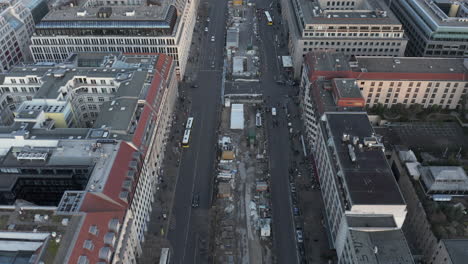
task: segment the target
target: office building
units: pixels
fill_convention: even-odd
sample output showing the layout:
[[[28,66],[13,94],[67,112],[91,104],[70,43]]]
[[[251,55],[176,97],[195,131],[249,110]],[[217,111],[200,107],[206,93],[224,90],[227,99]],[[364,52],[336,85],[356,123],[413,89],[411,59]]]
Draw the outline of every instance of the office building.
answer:
[[[12,89],[13,80],[33,90],[25,89],[25,101],[18,100],[11,126],[0,127],[0,172],[2,176],[0,183],[0,203],[13,211],[10,215],[20,214],[24,217],[10,217],[9,231],[17,233],[15,226],[22,226],[22,231],[33,231],[34,225],[24,223],[39,222],[48,227],[45,231],[49,237],[42,246],[44,250],[35,254],[31,261],[50,263],[135,263],[144,240],[164,157],[164,152],[177,92],[177,80],[173,58],[163,54],[139,55],[112,53],[81,53],[73,55],[66,63],[57,64],[43,63],[13,68],[3,79],[2,93],[17,96]]]
[[[324,0],[310,1],[306,0],[282,0],[282,7],[283,21],[287,20],[287,25],[289,33],[289,48],[294,64],[295,77],[299,78],[304,55],[311,51],[318,50],[335,50],[350,55],[383,56],[403,56],[407,42],[402,25],[383,1],[369,0],[332,1]]]
[[[468,5],[467,1],[447,0],[386,0],[386,1],[402,23],[409,40],[406,52],[406,56],[429,57],[466,57],[468,53]]]
[[[406,216],[406,204],[384,155],[383,148],[380,138],[376,136],[370,124],[366,113],[341,111],[342,112],[326,112],[318,117],[316,143],[313,147],[314,153],[321,153],[314,156],[322,192],[326,216],[326,223],[330,234],[332,246],[337,249],[338,263],[363,263],[360,254],[371,253],[368,257],[373,259],[371,263],[381,263],[387,261],[395,261],[396,256],[388,252],[379,254],[374,247],[397,247],[396,251],[405,253],[398,256],[403,258],[395,263],[414,263],[406,243],[400,243],[406,239],[400,231]],[[380,222],[376,220],[368,221],[374,225],[354,225],[350,219],[354,214],[363,217],[387,218],[391,220],[391,224],[386,221]],[[377,241],[388,242],[388,246],[381,245],[368,242],[373,240]],[[359,248],[360,242],[370,247],[363,251]],[[371,252],[375,252],[374,256]]]
[[[39,62],[64,62],[72,52],[112,52],[135,53],[162,53],[170,56],[175,60],[177,73],[181,79],[185,70],[195,22],[198,1],[174,1],[164,0],[154,4],[141,1],[102,1],[80,0],[77,5],[69,4],[60,6],[48,13],[36,27],[32,40],[31,51],[34,61]]]
[[[468,253],[466,249],[468,246],[468,239],[443,239],[439,241],[439,245],[438,249],[434,252],[434,256],[429,264],[439,264],[437,263],[446,264],[461,264],[465,263],[468,257]]]
[[[306,55],[304,63],[301,81],[301,87],[305,104],[303,109],[313,115],[310,110],[310,102],[313,90],[310,86],[317,86],[326,81],[342,78],[346,79],[349,86],[352,79],[359,90],[360,95],[355,88],[351,96],[358,100],[362,97],[367,107],[371,107],[381,104],[388,108],[396,104],[402,104],[408,106],[418,104],[425,108],[437,105],[445,109],[455,109],[463,104],[463,96],[468,94],[468,61],[462,58],[425,58],[403,57],[388,58],[363,56],[349,57],[342,53],[326,51],[316,51]],[[355,101],[345,104],[341,103],[336,105],[351,107]],[[334,98],[341,96],[337,94]]]
[[[309,66],[306,62],[303,68],[302,89],[300,93],[302,115],[306,125],[307,138],[311,145],[311,153],[320,153],[314,157],[324,203],[325,213],[324,221],[329,232],[331,243],[337,252],[339,263],[414,263],[405,238],[401,229],[406,217],[406,204],[385,156],[382,138],[375,133],[364,110],[365,102],[355,78],[347,78],[348,67],[337,66],[349,61],[342,53],[318,52]],[[331,67],[337,71],[331,73],[327,70]]]
[[[15,0],[11,1],[0,1],[0,73],[8,71],[13,66],[29,56],[29,50],[30,38],[34,31],[34,20],[31,11],[19,0]]]
[[[451,196],[462,196],[468,194],[468,178],[463,168],[459,166],[420,166],[419,170],[424,188],[424,190],[428,196],[446,195]]]

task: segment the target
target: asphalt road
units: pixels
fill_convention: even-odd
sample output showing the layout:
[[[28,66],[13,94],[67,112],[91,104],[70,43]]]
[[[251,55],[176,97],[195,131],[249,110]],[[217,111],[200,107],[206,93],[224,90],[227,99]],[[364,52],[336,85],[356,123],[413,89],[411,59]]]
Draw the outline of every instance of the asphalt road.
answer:
[[[208,240],[208,210],[211,205],[212,193],[212,181],[217,137],[216,133],[220,108],[220,94],[224,44],[226,1],[209,0],[208,11],[210,22],[206,22],[204,18],[200,20],[202,31],[206,25],[210,32],[202,32],[200,51],[192,50],[192,57],[197,56],[197,77],[195,81],[199,88],[187,89],[187,94],[191,104],[190,116],[194,116],[194,122],[191,138],[190,147],[183,151],[177,183],[172,213],[175,219],[173,226],[168,235],[173,250],[172,259],[173,263],[204,263],[208,262],[206,251],[200,249],[205,240]],[[274,251],[276,255],[276,263],[297,263],[298,259],[288,175],[289,165],[290,146],[286,115],[282,107],[290,87],[276,84],[275,80],[281,75],[277,55],[287,55],[286,47],[278,48],[274,41],[276,33],[274,27],[266,25],[265,20],[260,20],[260,36],[262,40],[260,47],[263,64],[260,91],[265,95],[267,107],[275,106],[278,110],[278,116],[279,126],[273,127],[271,114],[267,119],[267,133],[270,140],[271,188],[272,198]],[[200,208],[191,208],[193,194],[200,194]],[[258,7],[268,9],[271,3],[269,0],[256,0]],[[280,16],[273,12],[275,23]],[[215,36],[215,41],[211,42],[211,36]],[[202,1],[199,5],[205,5],[206,1]],[[193,41],[199,41],[196,36]]]
[[[216,133],[219,115],[220,101],[224,43],[226,1],[219,1],[211,0],[207,5],[205,0],[200,2],[200,6],[205,5],[208,9],[209,22],[204,18],[200,18],[201,31],[198,35],[202,37],[199,52],[195,49],[191,50],[192,57],[197,56],[196,66],[197,76],[194,82],[199,88],[186,88],[187,97],[191,102],[191,109],[189,115],[194,117],[194,121],[191,136],[190,147],[183,150],[173,206],[172,215],[175,219],[173,227],[168,234],[168,238],[171,243],[173,252],[171,263],[204,263],[208,261],[206,251],[201,251],[203,240],[208,240],[208,210],[211,206],[212,192],[212,182],[215,154],[215,145],[217,141]],[[191,207],[193,194],[200,194],[200,205],[197,209]],[[209,32],[203,32],[205,26],[209,27]],[[193,42],[199,41],[198,36],[194,36]],[[215,36],[215,42],[211,41],[211,36]]]
[[[288,55],[287,47],[279,47],[275,42],[275,36],[280,34],[276,27],[281,18],[274,7],[270,13],[272,14],[275,26],[267,26],[264,17],[259,23],[262,55],[263,69],[261,79],[261,85],[266,102],[267,107],[276,107],[277,111],[277,116],[268,115],[267,120],[267,132],[269,140],[269,146],[272,202],[273,220],[272,224],[274,244],[274,249],[277,263],[297,263],[299,262],[292,209],[291,195],[289,185],[289,167],[291,155],[287,116],[283,106],[286,102],[286,97],[291,91],[292,87],[277,84],[275,80],[279,79],[281,74],[280,63],[277,56]],[[257,7],[269,10],[272,2],[268,0],[257,0]],[[273,118],[278,121],[278,126],[272,127]],[[271,6],[275,7],[276,2]]]

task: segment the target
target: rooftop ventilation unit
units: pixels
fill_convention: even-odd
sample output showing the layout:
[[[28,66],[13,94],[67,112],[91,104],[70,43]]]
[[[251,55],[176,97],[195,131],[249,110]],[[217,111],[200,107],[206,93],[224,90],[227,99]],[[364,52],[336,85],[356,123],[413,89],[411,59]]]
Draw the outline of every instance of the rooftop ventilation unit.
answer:
[[[48,154],[48,153],[35,152],[29,153],[31,152],[22,152],[17,155],[17,160],[20,161],[34,161],[32,160],[41,161],[46,161]]]

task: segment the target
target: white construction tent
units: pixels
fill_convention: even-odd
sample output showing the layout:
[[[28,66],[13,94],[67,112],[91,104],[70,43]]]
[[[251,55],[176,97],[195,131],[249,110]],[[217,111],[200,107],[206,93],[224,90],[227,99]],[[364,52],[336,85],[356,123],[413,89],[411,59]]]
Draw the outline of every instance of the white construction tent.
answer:
[[[232,104],[231,107],[231,116],[230,129],[240,129],[240,130],[244,129],[244,105],[242,104]]]

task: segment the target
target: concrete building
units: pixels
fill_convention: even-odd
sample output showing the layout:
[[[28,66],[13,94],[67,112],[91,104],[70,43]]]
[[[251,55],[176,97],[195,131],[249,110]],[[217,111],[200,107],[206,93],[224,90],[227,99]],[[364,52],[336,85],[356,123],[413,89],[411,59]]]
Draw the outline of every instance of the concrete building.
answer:
[[[397,241],[405,240],[400,231],[406,216],[406,204],[385,158],[383,150],[383,146],[373,132],[366,113],[360,112],[344,112],[324,112],[318,119],[318,125],[316,143],[313,148],[314,153],[321,153],[314,156],[325,206],[326,220],[333,247],[337,249],[338,263],[365,263],[360,255],[375,251],[374,246],[379,247],[377,241],[373,246],[365,242],[370,247],[358,253],[362,248],[354,249],[360,245],[357,241],[373,239],[390,243],[406,254],[401,254],[402,260],[395,263],[414,263],[407,245]],[[377,224],[365,232],[377,232],[373,234],[361,233],[358,227],[354,227],[348,218],[353,215],[358,215],[362,217],[389,217],[394,221],[392,225]],[[370,253],[368,259],[372,258],[373,263],[379,263],[396,259],[394,255],[384,253],[379,255]],[[365,224],[361,227],[365,229]]]
[[[281,4],[283,17],[286,21],[289,33],[289,48],[294,64],[295,77],[299,78],[304,55],[310,51],[319,50],[333,50],[340,51],[348,55],[385,56],[403,56],[407,42],[402,25],[383,1],[371,0],[359,0],[337,1],[319,0],[315,1],[301,0],[283,0]]]
[[[11,67],[29,56],[29,50],[30,38],[34,31],[34,20],[31,11],[19,0],[6,1],[2,0],[0,3],[0,73],[8,71]]]
[[[441,222],[432,209],[440,203],[432,196],[427,196],[424,191],[422,175],[419,179],[410,177],[412,174],[411,167],[407,167],[408,163],[414,163],[414,159],[408,159],[406,153],[410,152],[407,147],[398,145],[388,146],[394,148],[387,153],[392,171],[397,178],[400,188],[407,203],[408,209],[408,213],[403,226],[403,230],[414,255],[417,255],[419,260],[425,263],[433,264],[452,263],[465,263],[468,256],[466,249],[467,241],[463,239],[466,235],[463,224],[464,218],[456,220],[447,218]],[[465,197],[454,195],[453,201],[447,200],[443,200],[441,206],[458,209],[460,204],[466,204]],[[450,226],[461,226],[460,230],[456,228],[451,229]],[[389,145],[394,143],[390,140]],[[445,213],[443,217],[447,217]]]
[[[468,195],[468,178],[463,168],[459,166],[423,166],[419,168],[421,175],[421,179],[425,190],[427,195],[447,195],[451,196]]]
[[[300,92],[302,115],[306,125],[307,138],[310,143],[321,188],[325,211],[324,221],[328,229],[331,240],[330,242],[336,250],[339,263],[414,263],[408,246],[401,230],[406,217],[406,204],[384,154],[385,149],[381,137],[375,134],[367,115],[363,110],[365,103],[355,79],[334,77],[335,73],[326,75],[328,67],[342,63],[338,53],[331,53],[331,56],[317,57],[313,65],[304,65],[302,84],[304,88]],[[308,70],[313,69],[318,75],[311,79]],[[346,73],[346,68],[339,67],[338,72]]]
[[[389,107],[396,104],[402,104],[408,106],[415,104],[419,104],[424,108],[436,105],[446,109],[455,109],[462,104],[463,95],[468,94],[468,75],[467,60],[460,58],[411,58],[407,57],[381,58],[365,56],[359,57],[349,57],[341,53],[318,51],[305,55],[301,84],[304,93],[308,96],[310,85],[317,85],[318,81],[340,78],[354,79],[368,108],[380,104]]]
[[[45,248],[54,247],[54,254],[46,252],[33,260],[48,263],[135,263],[145,237],[146,228],[157,188],[164,152],[177,92],[177,80],[173,58],[163,54],[147,55],[85,53],[72,56],[74,60],[66,64],[54,65],[37,64],[13,69],[4,79],[11,81],[31,78],[35,92],[15,110],[14,124],[0,128],[0,202],[4,208],[11,208],[13,216],[16,210],[44,210],[57,216],[52,219],[48,216],[39,219],[56,231],[52,232],[48,229],[49,235],[54,238],[44,243]],[[96,111],[97,115],[92,122],[85,118],[85,113],[91,113]],[[79,100],[81,94],[87,94],[84,100]],[[62,224],[57,223],[57,218],[62,219]],[[10,231],[16,231],[13,223]],[[67,116],[72,116],[69,123]],[[100,97],[105,99],[93,101]]]
[[[434,256],[429,264],[461,264],[465,263],[468,257],[468,253],[466,249],[468,248],[468,239],[440,239],[438,250],[434,252]]]
[[[72,52],[114,52],[137,53],[162,53],[171,56],[175,61],[177,74],[183,78],[188,58],[196,16],[198,1],[179,0],[175,1],[164,0],[155,5],[141,1],[104,1],[80,0],[77,5],[60,6],[48,13],[36,27],[36,31],[32,38],[31,52],[35,62],[64,62]]]
[[[414,263],[412,256],[402,230],[397,227],[392,216],[347,215],[345,223],[347,226],[346,236],[351,239],[343,240],[341,244],[337,246],[337,253],[341,257],[341,263],[397,263],[401,264],[408,263]]]
[[[431,57],[466,57],[468,54],[468,4],[466,1],[446,0],[385,0],[403,24],[406,33],[409,38],[409,42],[406,51],[406,56]]]

